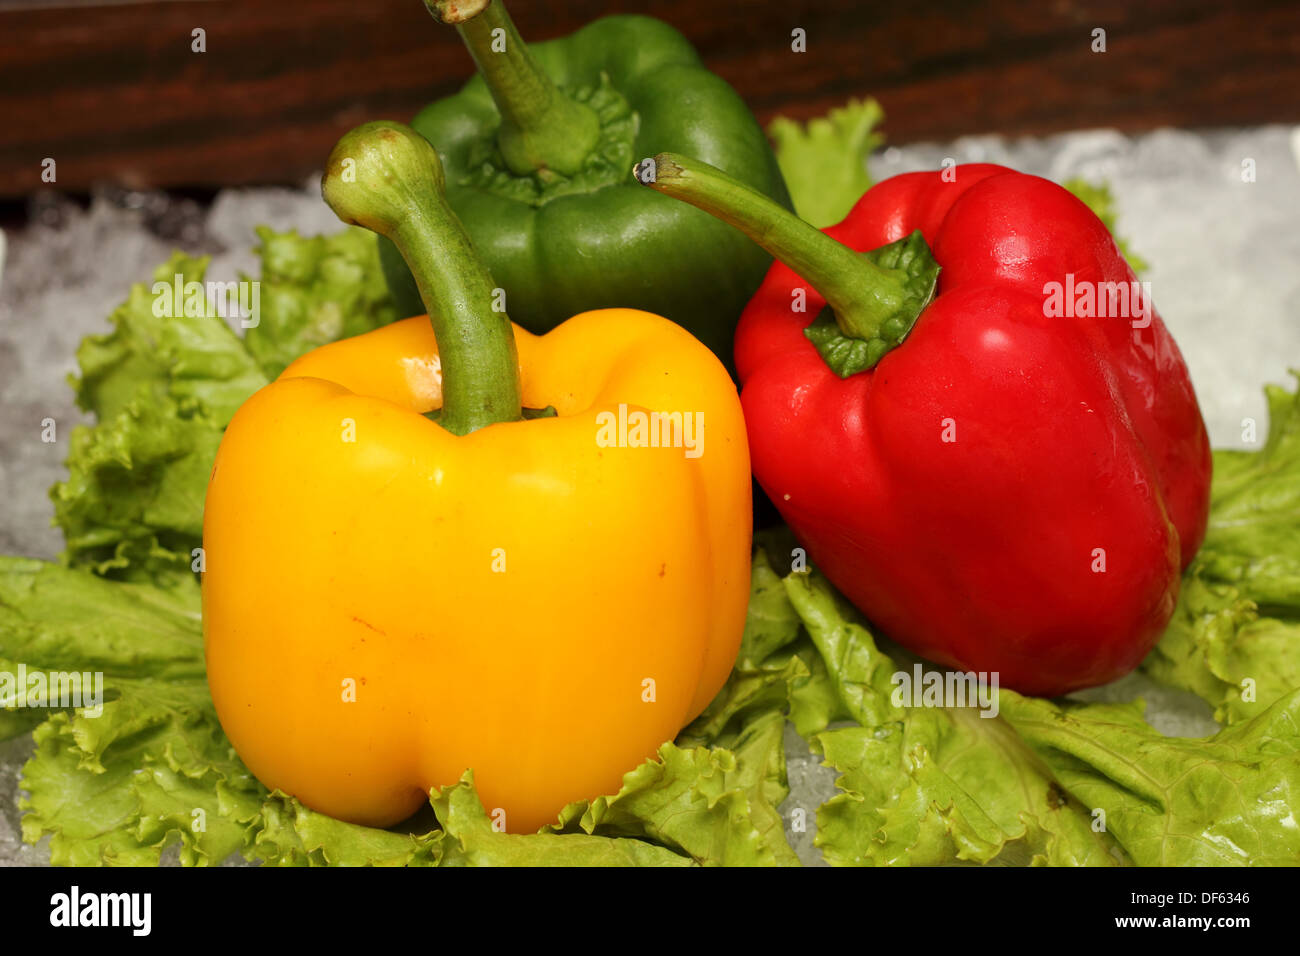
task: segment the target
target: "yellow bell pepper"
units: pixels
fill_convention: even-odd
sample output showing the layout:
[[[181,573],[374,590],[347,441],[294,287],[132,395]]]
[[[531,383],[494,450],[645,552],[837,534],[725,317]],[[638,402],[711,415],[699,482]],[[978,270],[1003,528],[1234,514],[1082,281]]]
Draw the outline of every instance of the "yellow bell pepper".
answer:
[[[441,201],[441,171],[434,149],[406,127],[383,122],[345,135],[332,154],[322,188],[339,215],[393,237],[416,276],[430,313],[312,351],[242,405],[225,432],[210,479],[204,521],[203,619],[210,690],[222,725],[245,764],[265,784],[335,817],[376,827],[409,818],[434,788],[453,784],[471,767],[485,807],[513,833],[535,830],[571,801],[617,791],[622,778],[703,709],[724,683],[739,646],[749,589],[750,479],[745,431],[736,389],[714,354],[671,321],[639,311],[614,309],[583,313],[541,337],[528,333],[491,308],[496,291],[458,222]],[[523,408],[554,409],[554,416],[520,419]]]

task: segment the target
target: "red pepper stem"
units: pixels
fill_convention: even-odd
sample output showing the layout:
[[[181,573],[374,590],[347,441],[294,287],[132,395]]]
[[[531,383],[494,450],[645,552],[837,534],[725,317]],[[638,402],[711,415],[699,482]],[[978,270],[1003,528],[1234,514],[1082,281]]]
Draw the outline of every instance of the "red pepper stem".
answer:
[[[371,122],[343,135],[330,155],[322,181],[323,198],[343,222],[364,226],[395,241],[413,275],[433,326],[440,357],[442,380],[442,412],[437,422],[455,435],[463,435],[495,423],[521,420],[522,414],[518,359],[511,324],[505,312],[493,309],[500,297],[489,272],[478,257],[461,222],[445,201],[445,176],[435,148],[410,127],[390,122]]]
[[[489,89],[502,119],[498,134],[498,145],[508,167],[518,176],[538,175],[544,178],[556,173],[569,177],[580,171],[599,141],[601,129],[598,115],[589,106],[571,99],[560,90],[534,59],[500,0],[424,0],[434,18],[456,27]]]
[[[693,205],[740,230],[754,242],[789,267],[825,298],[843,335],[861,339],[874,338],[905,302],[904,278],[894,270],[884,269],[807,223],[773,201],[709,164],[673,153],[661,153],[638,164],[633,174],[643,183],[660,192]]]

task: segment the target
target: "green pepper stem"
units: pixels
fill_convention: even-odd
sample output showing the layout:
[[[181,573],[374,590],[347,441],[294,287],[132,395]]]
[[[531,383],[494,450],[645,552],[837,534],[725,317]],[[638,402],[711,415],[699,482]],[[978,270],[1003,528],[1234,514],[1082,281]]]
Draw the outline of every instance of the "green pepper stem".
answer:
[[[807,223],[773,201],[711,165],[673,153],[661,153],[638,164],[633,173],[638,180],[656,190],[697,207],[740,230],[762,248],[791,268],[825,298],[843,335],[853,338],[872,339],[906,307],[905,277],[894,270],[885,269]]]
[[[569,177],[580,171],[600,139],[600,120],[594,110],[564,94],[537,63],[520,36],[501,0],[425,0],[426,7],[436,19],[456,27],[489,89],[502,119],[498,132],[498,145],[508,167],[518,176],[537,175],[546,178],[556,173]]]
[[[436,151],[431,144],[407,125],[372,121],[344,134],[331,152],[322,181],[323,198],[343,222],[360,225],[390,238],[401,252],[415,279],[433,327],[441,361],[443,408],[439,423],[455,435],[464,435],[494,423],[520,420],[522,403],[517,354],[511,324],[504,311],[493,311],[496,291],[492,277],[475,252],[467,232],[444,198],[445,176]]]

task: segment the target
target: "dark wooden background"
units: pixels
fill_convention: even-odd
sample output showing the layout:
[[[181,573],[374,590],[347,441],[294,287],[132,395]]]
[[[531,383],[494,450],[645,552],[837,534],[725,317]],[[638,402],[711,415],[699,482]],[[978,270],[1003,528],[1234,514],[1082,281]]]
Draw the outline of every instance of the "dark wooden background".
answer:
[[[708,65],[737,87],[764,123],[776,114],[811,117],[853,96],[875,95],[886,109],[889,140],[902,142],[980,132],[1019,134],[1102,126],[1133,130],[1160,125],[1205,126],[1300,120],[1300,3],[1295,0],[1016,0],[896,2],[861,0],[532,0],[514,0],[510,10],[527,40],[559,36],[606,12],[650,12],[676,25],[696,44]],[[341,131],[370,118],[408,119],[424,102],[452,91],[468,76],[472,65],[453,30],[432,21],[419,0],[227,0],[223,2],[75,3],[0,0],[0,199],[39,191],[42,159],[57,160],[57,189],[78,193],[99,182],[136,187],[212,187],[231,184],[297,182],[318,167]],[[808,53],[790,52],[792,28],[807,30]],[[206,29],[207,53],[191,53],[191,29]],[[1091,30],[1107,30],[1107,53],[1091,52]]]

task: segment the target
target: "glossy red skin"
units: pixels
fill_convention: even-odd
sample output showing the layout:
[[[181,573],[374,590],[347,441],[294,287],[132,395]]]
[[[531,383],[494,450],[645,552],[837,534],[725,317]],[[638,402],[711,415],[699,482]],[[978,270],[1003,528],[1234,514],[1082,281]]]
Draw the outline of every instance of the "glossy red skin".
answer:
[[[1001,686],[1046,696],[1109,682],[1133,669],[1157,641],[1172,614],[1183,569],[1205,537],[1212,460],[1204,424],[1181,354],[1157,314],[1143,330],[1122,319],[1044,317],[1046,282],[1131,281],[1134,277],[1103,224],[1076,197],[1049,181],[992,165],[957,166],[953,183],[932,172],[900,175],[869,189],[843,222],[824,231],[857,251],[870,250],[921,229],[942,269],[936,296],[905,341],[869,371],[840,380],[801,332],[826,303],[791,270],[777,261],[741,318],[735,351],[755,475],[818,567],[882,632],[928,659],[962,670],[998,672]],[[807,313],[791,312],[792,291],[807,287]],[[941,442],[944,419],[955,421],[956,442]],[[1093,572],[1096,548],[1105,549],[1106,572]]]

